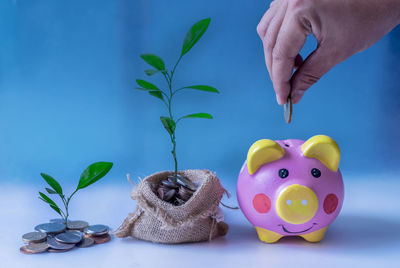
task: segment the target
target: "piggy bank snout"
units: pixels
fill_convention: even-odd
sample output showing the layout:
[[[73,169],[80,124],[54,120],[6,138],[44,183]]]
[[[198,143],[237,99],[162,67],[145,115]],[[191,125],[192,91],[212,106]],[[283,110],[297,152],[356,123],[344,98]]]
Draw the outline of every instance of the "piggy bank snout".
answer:
[[[318,199],[314,191],[307,187],[299,184],[296,184],[285,187],[280,193],[276,201],[276,211],[280,218],[286,222],[293,224],[300,224],[305,223],[312,219],[315,215],[318,209],[319,204]]]

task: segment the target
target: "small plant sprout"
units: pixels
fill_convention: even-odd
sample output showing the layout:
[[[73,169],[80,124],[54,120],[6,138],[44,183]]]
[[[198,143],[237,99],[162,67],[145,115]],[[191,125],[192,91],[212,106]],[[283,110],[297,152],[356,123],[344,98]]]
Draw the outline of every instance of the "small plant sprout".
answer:
[[[211,20],[210,18],[206,18],[195,23],[188,32],[183,42],[181,53],[176,63],[170,72],[165,67],[164,61],[158,56],[151,54],[142,54],[141,58],[155,69],[144,70],[146,75],[151,76],[157,73],[162,74],[166,81],[168,87],[167,91],[162,90],[154,84],[138,78],[136,81],[138,85],[137,89],[146,91],[151,95],[161,100],[166,106],[168,110],[168,116],[161,116],[160,119],[162,124],[170,136],[173,147],[171,152],[173,156],[175,167],[174,172],[175,180],[177,180],[178,166],[176,151],[176,126],[182,119],[191,118],[196,118],[213,119],[212,115],[205,113],[195,113],[186,115],[175,119],[172,110],[172,101],[177,92],[188,89],[214,93],[220,93],[217,89],[213,87],[205,85],[194,85],[182,87],[177,89],[173,89],[173,80],[176,69],[183,56],[189,52],[190,50],[198,41],[206,31]]]
[[[97,162],[92,164],[82,172],[78,185],[74,192],[68,197],[66,197],[60,184],[52,177],[44,173],[40,173],[43,178],[51,188],[45,188],[48,194],[54,195],[58,195],[60,197],[65,209],[66,210],[62,210],[53,200],[43,193],[39,191],[39,198],[46,203],[55,211],[65,220],[65,224],[67,225],[69,214],[69,204],[71,199],[77,191],[85,188],[99,180],[107,174],[112,167],[114,163],[106,162]]]

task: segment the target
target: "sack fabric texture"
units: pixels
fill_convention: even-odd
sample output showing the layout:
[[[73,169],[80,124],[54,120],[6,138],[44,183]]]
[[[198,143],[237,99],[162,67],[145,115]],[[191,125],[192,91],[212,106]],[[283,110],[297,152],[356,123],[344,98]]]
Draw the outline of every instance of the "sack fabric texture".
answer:
[[[152,190],[152,185],[158,183],[174,173],[170,171],[159,172],[151,175],[142,180],[131,192],[131,198],[137,202],[136,208],[135,212],[130,214],[113,234],[118,237],[125,237],[130,236],[134,238],[160,243],[172,244],[203,241],[210,240],[218,236],[227,234],[228,229],[228,225],[223,222],[218,222],[219,206],[223,194],[227,193],[214,173],[207,170],[183,170],[178,173],[200,186],[188,201],[179,207],[172,204],[161,200]]]

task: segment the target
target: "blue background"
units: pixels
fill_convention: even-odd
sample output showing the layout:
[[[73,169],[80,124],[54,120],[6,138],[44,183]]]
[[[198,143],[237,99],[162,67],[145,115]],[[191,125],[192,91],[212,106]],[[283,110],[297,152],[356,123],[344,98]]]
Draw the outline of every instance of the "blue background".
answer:
[[[294,107],[294,121],[288,126],[283,119],[282,107],[276,104],[274,93],[265,66],[262,45],[256,33],[256,26],[269,5],[268,1],[211,0],[195,1],[132,0],[72,1],[50,0],[3,0],[0,4],[0,33],[2,38],[0,51],[0,180],[6,182],[35,182],[40,180],[39,172],[43,171],[62,181],[77,181],[81,171],[92,162],[103,160],[116,163],[107,180],[125,183],[125,173],[143,177],[156,171],[173,168],[169,137],[159,121],[159,115],[166,115],[166,109],[161,102],[145,93],[134,89],[136,78],[148,79],[142,70],[149,68],[138,56],[143,53],[153,53],[162,57],[170,69],[180,54],[183,38],[191,25],[202,18],[211,17],[212,21],[206,34],[183,59],[176,72],[175,86],[206,84],[214,86],[220,90],[220,95],[191,91],[184,92],[176,99],[174,111],[178,115],[197,112],[210,112],[215,120],[184,120],[177,130],[179,168],[207,168],[222,174],[224,183],[233,183],[251,144],[259,138],[283,139],[290,138],[306,139],[317,134],[327,134],[337,141],[342,151],[341,168],[344,174],[396,173],[400,162],[400,126],[400,114],[398,82],[400,71],[400,31],[399,27],[370,49],[354,56],[333,69],[308,91],[302,101]],[[301,55],[305,56],[315,48],[316,42],[310,37]],[[154,76],[148,80],[165,88],[162,78]]]

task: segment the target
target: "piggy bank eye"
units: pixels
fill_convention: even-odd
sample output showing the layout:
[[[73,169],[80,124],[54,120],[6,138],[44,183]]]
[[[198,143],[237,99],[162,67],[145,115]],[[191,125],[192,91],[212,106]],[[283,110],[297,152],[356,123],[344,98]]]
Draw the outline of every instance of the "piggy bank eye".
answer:
[[[318,169],[317,168],[313,168],[311,171],[312,176],[316,178],[319,178],[321,175],[321,171]]]
[[[288,177],[289,173],[290,172],[286,169],[280,169],[278,173],[278,174],[280,178],[284,178]]]

